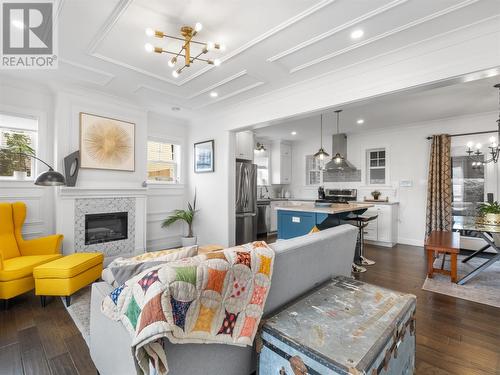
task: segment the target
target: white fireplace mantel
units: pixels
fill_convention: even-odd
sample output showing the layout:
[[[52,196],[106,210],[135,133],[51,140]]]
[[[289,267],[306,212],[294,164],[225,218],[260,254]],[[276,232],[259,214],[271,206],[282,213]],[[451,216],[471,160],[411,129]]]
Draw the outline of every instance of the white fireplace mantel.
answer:
[[[63,199],[73,199],[83,197],[146,197],[147,193],[147,188],[139,187],[102,187],[98,188],[82,187],[59,187],[58,195]]]

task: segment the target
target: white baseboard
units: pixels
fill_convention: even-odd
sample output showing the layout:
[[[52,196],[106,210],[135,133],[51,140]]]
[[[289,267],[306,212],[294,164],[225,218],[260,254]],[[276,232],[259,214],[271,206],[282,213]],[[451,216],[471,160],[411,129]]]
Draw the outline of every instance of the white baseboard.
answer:
[[[398,243],[401,244],[414,246],[423,247],[424,245],[424,240],[404,238],[398,238]]]

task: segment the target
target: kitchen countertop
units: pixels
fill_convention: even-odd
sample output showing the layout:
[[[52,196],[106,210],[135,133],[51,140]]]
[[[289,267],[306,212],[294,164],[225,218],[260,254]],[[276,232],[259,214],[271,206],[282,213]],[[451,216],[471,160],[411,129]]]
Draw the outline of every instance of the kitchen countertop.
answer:
[[[372,202],[360,201],[356,201],[356,203],[372,204],[375,205],[398,205],[399,203],[400,202],[394,201],[386,201]]]
[[[330,207],[317,207],[312,203],[291,204],[289,205],[276,207],[277,210],[308,212],[330,214],[336,214],[364,209],[369,208],[375,206],[371,203],[351,203],[347,204],[337,203],[332,204]]]

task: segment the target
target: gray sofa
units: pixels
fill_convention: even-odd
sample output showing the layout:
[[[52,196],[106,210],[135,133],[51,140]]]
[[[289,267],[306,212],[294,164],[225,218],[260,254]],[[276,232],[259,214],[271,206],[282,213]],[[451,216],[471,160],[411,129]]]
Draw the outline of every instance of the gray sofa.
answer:
[[[265,307],[265,315],[274,311],[324,281],[335,275],[350,275],[357,233],[357,229],[350,225],[343,225],[313,234],[281,241],[271,245],[276,253],[271,289]],[[131,375],[136,373],[130,346],[131,338],[121,323],[110,320],[101,313],[101,300],[114,289],[104,281],[92,284],[90,327],[90,350],[93,361],[101,375]],[[250,347],[245,348],[220,344],[173,344],[166,342],[165,349],[170,370],[169,374],[176,375],[187,374],[194,375],[219,374],[217,375],[249,374],[255,370],[256,360],[254,349]]]

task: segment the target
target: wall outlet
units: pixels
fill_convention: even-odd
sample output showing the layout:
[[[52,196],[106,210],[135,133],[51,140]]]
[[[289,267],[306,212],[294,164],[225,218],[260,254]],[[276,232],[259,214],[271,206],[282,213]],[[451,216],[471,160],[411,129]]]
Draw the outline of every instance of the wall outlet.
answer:
[[[400,184],[399,182],[400,187],[412,187],[413,185],[413,184],[412,180],[400,180]]]

